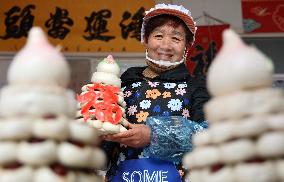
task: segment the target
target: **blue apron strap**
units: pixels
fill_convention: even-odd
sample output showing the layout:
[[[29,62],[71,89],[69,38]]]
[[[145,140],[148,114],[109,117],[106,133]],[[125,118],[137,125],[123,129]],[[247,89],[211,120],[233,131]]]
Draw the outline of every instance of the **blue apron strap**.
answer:
[[[114,178],[114,182],[181,182],[181,178],[179,173],[173,163],[170,162],[157,159],[149,158],[144,158],[140,159],[137,159],[122,161],[119,166],[119,168]]]

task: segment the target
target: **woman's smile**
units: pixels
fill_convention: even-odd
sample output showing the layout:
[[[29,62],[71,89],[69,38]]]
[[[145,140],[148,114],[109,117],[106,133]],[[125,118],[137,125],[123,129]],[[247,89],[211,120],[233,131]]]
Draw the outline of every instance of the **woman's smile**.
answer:
[[[159,60],[163,60],[168,61],[166,60],[170,61],[173,55],[173,54],[162,53],[158,53],[158,56]]]

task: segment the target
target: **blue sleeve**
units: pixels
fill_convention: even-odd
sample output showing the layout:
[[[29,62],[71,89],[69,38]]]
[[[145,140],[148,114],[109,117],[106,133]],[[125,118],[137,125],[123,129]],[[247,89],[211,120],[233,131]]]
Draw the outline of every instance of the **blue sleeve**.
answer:
[[[146,124],[150,127],[151,131],[151,144],[144,149],[143,154],[146,157],[153,157],[173,162],[176,164],[180,163],[182,159],[184,153],[191,151],[193,149],[192,140],[192,135],[197,132],[207,129],[208,125],[206,121],[198,123],[187,119],[181,116],[169,116],[167,117],[158,116],[154,117],[148,117]]]

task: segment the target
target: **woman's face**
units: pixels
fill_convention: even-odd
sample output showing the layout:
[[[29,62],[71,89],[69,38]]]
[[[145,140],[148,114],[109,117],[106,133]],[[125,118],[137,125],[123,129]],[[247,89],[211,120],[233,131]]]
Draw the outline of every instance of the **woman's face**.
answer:
[[[169,24],[165,24],[165,25],[155,28],[153,32],[149,35],[147,44],[145,41],[144,45],[145,47],[148,51],[148,56],[153,59],[156,60],[161,60],[173,62],[177,62],[181,60],[183,56],[185,50],[186,42],[186,34],[183,27],[181,25],[176,28],[173,27]]]

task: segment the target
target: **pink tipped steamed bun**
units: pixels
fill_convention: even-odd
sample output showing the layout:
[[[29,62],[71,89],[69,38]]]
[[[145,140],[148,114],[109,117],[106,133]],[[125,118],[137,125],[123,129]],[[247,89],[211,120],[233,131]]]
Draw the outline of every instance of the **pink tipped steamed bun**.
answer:
[[[112,55],[109,55],[108,57],[104,59],[100,62],[99,63],[97,66],[97,72],[102,72],[114,74],[114,75],[119,76],[120,72],[120,68],[119,66],[114,59]]]
[[[70,80],[70,73],[69,66],[63,55],[61,54],[59,50],[52,46],[49,42],[42,29],[38,27],[34,27],[29,31],[27,42],[23,49],[15,56],[8,70],[8,84],[32,84],[49,85],[65,87],[67,86]]]
[[[273,69],[273,65],[271,60],[261,52],[254,47],[245,45],[236,33],[229,29],[224,31],[223,36],[223,45],[220,51],[217,55],[209,69],[207,77],[207,86],[209,91],[211,95],[216,96],[228,94],[236,91],[249,89],[263,87],[271,86],[272,82]]]

